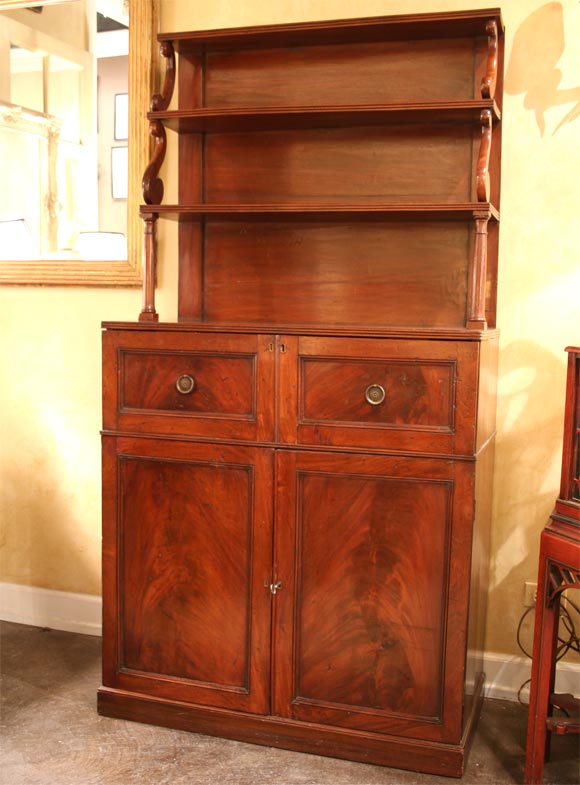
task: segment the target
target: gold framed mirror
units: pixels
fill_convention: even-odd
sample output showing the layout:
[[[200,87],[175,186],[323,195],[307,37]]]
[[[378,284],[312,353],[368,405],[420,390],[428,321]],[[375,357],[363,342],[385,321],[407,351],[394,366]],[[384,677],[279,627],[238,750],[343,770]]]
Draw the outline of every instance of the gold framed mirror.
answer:
[[[142,229],[138,207],[141,201],[141,178],[149,160],[150,146],[146,114],[151,96],[154,91],[154,66],[156,58],[155,36],[157,31],[157,0],[126,0],[129,12],[128,92],[129,96],[128,138],[127,233],[127,258],[123,260],[103,261],[95,260],[88,262],[76,259],[43,259],[7,260],[0,262],[0,285],[140,286],[142,281]],[[17,0],[1,0],[0,12],[28,5]],[[30,2],[31,7],[40,4]]]

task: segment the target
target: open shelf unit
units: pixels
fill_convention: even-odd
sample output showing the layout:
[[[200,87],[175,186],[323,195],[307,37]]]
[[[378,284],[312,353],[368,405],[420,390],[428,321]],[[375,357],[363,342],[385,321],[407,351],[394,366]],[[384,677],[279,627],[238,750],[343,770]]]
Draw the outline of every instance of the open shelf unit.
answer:
[[[383,243],[397,222],[414,225],[407,233],[424,233],[435,257],[443,257],[450,242],[465,246],[469,264],[451,264],[441,291],[460,285],[464,304],[452,322],[470,328],[494,327],[499,209],[499,171],[502,74],[497,59],[503,31],[498,9],[442,15],[419,15],[222,31],[159,35],[167,70],[162,91],[153,97],[148,118],[156,149],[144,178],[145,205],[140,208],[146,225],[146,279],[142,320],[156,321],[153,284],[156,264],[155,223],[160,216],[180,221],[180,269],[179,319],[205,321],[214,310],[204,307],[210,297],[203,271],[226,252],[234,269],[238,251],[232,247],[230,230],[218,231],[218,224],[286,224],[286,236],[279,235],[277,254],[285,243],[303,245],[303,256],[316,257],[320,248],[345,241],[329,227],[341,225],[353,232],[359,224],[367,224],[367,248]],[[178,134],[180,162],[179,202],[165,205],[159,173],[167,145],[166,128]],[[417,253],[396,236],[394,266],[400,270]],[[455,225],[455,240],[432,231],[433,221]],[[385,324],[403,325],[396,311],[384,316]],[[256,324],[269,320],[270,314],[255,312]],[[281,269],[292,269],[292,252],[286,265],[279,255]],[[381,261],[388,277],[391,259]],[[376,268],[376,255],[371,251],[370,266]],[[260,259],[264,243],[252,252]],[[179,105],[172,105],[176,83]],[[295,319],[308,324],[309,319],[297,313]],[[309,224],[307,236],[299,230]]]

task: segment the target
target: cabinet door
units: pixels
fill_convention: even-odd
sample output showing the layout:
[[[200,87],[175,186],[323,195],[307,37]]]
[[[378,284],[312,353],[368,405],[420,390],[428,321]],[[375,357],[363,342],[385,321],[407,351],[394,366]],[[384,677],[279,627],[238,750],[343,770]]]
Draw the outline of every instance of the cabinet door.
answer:
[[[376,732],[459,742],[461,729],[472,512],[472,472],[469,463],[435,459],[288,452],[277,456],[278,488],[275,545],[276,560],[275,579],[283,584],[275,598],[274,713],[295,719]]]
[[[104,437],[104,546],[104,685],[161,697],[263,713],[269,711],[269,680],[271,592],[263,584],[270,581],[272,553],[272,451],[245,447],[220,446],[126,438]]]

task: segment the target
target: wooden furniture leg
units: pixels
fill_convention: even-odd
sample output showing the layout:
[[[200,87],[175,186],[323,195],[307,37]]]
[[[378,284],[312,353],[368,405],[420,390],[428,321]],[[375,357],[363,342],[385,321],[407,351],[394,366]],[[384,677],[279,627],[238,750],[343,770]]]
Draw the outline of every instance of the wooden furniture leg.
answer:
[[[526,754],[525,785],[540,785],[542,781],[544,761],[549,757],[552,728],[560,733],[576,732],[577,722],[565,720],[555,723],[551,719],[554,705],[560,705],[559,697],[554,694],[559,619],[561,592],[567,588],[578,587],[578,574],[580,567],[580,543],[577,538],[565,536],[549,529],[558,522],[552,522],[541,534],[533,653]]]

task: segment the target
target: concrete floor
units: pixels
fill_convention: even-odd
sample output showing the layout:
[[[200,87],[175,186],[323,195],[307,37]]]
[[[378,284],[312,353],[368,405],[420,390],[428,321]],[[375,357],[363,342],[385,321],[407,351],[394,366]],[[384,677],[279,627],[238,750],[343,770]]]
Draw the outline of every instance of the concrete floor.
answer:
[[[0,625],[2,689],[0,784],[5,785],[400,785],[485,784],[522,783],[527,709],[516,703],[486,700],[464,779],[460,781],[444,778],[261,747],[101,717],[96,714],[96,690],[100,682],[100,638],[6,623]],[[545,768],[544,782],[556,785],[576,785],[580,780],[578,764],[578,736],[554,738],[552,760]]]

